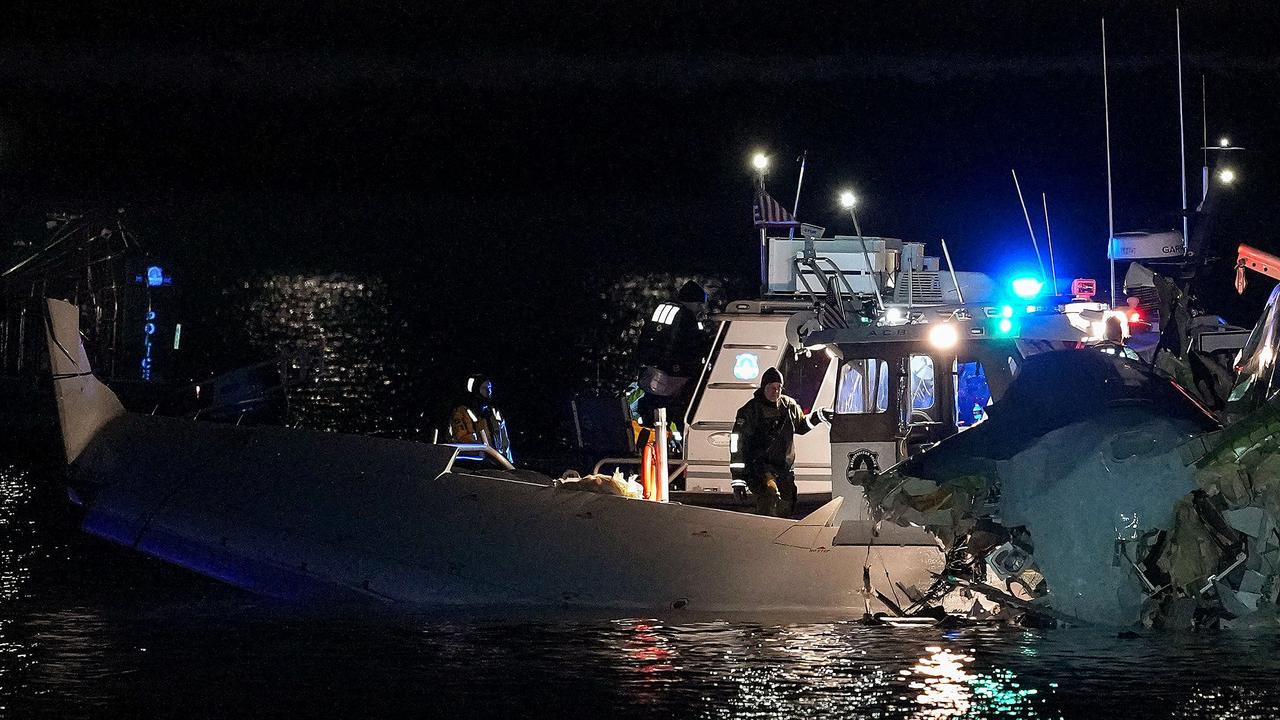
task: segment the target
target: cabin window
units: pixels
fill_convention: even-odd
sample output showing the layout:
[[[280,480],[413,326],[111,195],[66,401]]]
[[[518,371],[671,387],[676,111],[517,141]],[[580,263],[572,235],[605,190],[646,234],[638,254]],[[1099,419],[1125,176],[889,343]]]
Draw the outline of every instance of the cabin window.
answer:
[[[875,359],[850,359],[841,368],[838,385],[835,412],[839,414],[865,414],[885,412],[888,408],[888,367],[886,361]]]
[[[931,408],[935,405],[936,385],[935,380],[934,363],[932,357],[927,355],[911,355],[910,360],[910,384],[911,406],[912,410],[926,410]]]
[[[792,352],[785,352],[780,369],[784,384],[784,392],[798,402],[805,413],[811,412],[816,401],[824,380],[832,362],[832,357],[824,349],[815,351],[802,351],[798,357]]]
[[[976,360],[969,362],[961,362],[957,361],[953,363],[953,373],[955,393],[956,427],[962,431],[978,424],[986,418],[987,408],[991,401],[991,394],[982,363]]]

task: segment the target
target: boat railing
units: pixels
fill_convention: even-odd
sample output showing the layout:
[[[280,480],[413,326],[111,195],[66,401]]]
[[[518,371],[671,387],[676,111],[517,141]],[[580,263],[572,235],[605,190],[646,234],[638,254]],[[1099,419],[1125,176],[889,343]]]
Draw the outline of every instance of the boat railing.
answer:
[[[515,466],[502,454],[492,447],[486,444],[476,443],[439,443],[443,445],[456,448],[460,451],[457,457],[472,460],[478,460],[482,458],[478,457],[471,457],[463,456],[462,453],[480,453],[495,461],[503,470],[514,470]]]
[[[640,457],[611,457],[599,460],[594,466],[592,470],[592,474],[599,474],[602,468],[607,465],[624,466],[639,466],[642,461]],[[668,476],[668,482],[673,481],[688,470],[688,462],[681,460],[672,460],[668,462],[669,473]]]

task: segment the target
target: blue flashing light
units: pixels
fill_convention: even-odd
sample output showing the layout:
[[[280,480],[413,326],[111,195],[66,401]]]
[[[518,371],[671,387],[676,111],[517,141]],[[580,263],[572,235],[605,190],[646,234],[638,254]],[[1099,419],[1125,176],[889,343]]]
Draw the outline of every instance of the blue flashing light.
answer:
[[[1035,277],[1020,277],[1012,280],[1012,287],[1015,294],[1019,297],[1025,299],[1030,299],[1038,296],[1043,287],[1043,282]]]
[[[1012,306],[1008,305],[1001,306],[1000,316],[1004,318],[1011,318],[1013,315],[1013,310]]]
[[[1011,332],[1013,328],[1012,322],[1007,316],[999,321],[998,326],[999,331],[1003,334],[1007,334]]]
[[[740,353],[736,355],[735,360],[733,374],[738,380],[747,381],[753,380],[760,375],[758,357],[755,353]]]
[[[149,266],[146,271],[146,282],[149,287],[157,287],[164,284],[164,276],[163,269],[158,266]]]

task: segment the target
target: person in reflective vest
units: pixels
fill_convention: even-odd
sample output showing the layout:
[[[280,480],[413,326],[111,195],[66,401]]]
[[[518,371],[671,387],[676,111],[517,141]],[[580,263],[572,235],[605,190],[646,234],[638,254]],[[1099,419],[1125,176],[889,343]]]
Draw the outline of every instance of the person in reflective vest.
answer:
[[[466,387],[468,395],[466,401],[453,410],[450,421],[450,429],[454,442],[463,443],[486,444],[492,447],[509,461],[514,462],[507,426],[502,414],[492,403],[493,384],[490,379],[482,375],[474,375],[468,378]]]
[[[703,321],[708,310],[708,298],[705,290],[695,282],[689,281],[680,288],[674,301],[660,304],[642,326],[636,354],[641,366],[637,385],[644,392],[635,405],[642,424],[650,425],[655,421],[657,408],[667,408],[669,417],[678,418],[687,406],[695,384],[693,380],[704,365],[711,342],[710,333]]]
[[[807,433],[820,422],[830,421],[831,410],[815,410],[806,417],[797,400],[783,394],[783,379],[777,368],[770,368],[763,373],[760,386],[749,401],[738,410],[730,439],[732,483],[735,495],[743,499],[748,488],[755,497],[757,514],[791,517],[795,509],[797,490],[793,469],[795,458],[794,435]]]

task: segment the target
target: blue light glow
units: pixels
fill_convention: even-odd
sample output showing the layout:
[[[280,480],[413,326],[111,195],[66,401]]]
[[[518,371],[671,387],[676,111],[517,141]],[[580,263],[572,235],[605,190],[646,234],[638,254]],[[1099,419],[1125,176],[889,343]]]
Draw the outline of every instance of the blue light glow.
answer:
[[[153,357],[153,337],[158,329],[155,322],[157,316],[155,310],[149,310],[145,315],[143,347],[144,353],[141,362],[141,379],[146,382],[152,381]],[[151,278],[151,270],[158,270],[158,268],[148,268],[148,277],[149,283]]]
[[[1004,318],[1011,318],[1013,314],[1013,310],[1012,306],[1005,305],[1001,307],[1000,315]]]
[[[158,266],[151,266],[147,268],[146,275],[146,279],[148,287],[156,287],[161,286],[164,282],[164,274],[162,268]]]
[[[1039,279],[1032,277],[1021,277],[1012,280],[1012,287],[1015,294],[1019,297],[1025,299],[1030,299],[1036,297],[1041,291],[1043,284]]]
[[[1004,334],[1009,334],[1012,330],[1012,321],[1007,317],[1000,320],[998,326],[999,331]]]
[[[740,353],[735,356],[734,371],[734,377],[740,380],[747,381],[754,380],[759,374],[759,367],[758,356],[753,353]]]

